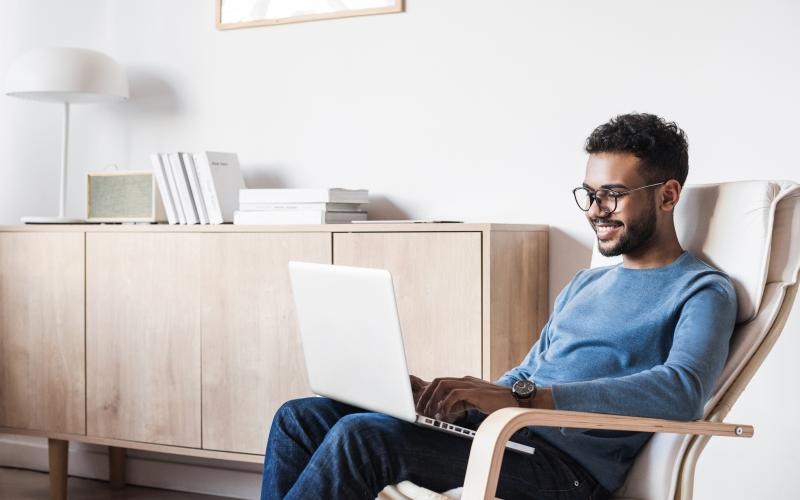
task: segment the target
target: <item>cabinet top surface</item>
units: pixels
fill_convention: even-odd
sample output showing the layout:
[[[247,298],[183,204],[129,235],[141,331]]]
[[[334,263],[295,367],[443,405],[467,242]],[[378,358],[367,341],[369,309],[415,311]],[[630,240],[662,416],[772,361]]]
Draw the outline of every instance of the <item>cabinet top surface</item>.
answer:
[[[319,232],[323,233],[360,232],[455,232],[478,231],[519,231],[523,232],[540,231],[548,231],[548,225],[524,224],[463,223],[370,223],[368,224],[329,224],[307,225],[235,225],[231,224],[213,225],[128,224],[40,224],[0,225],[0,232],[166,232],[181,233],[185,232],[236,233],[266,232]]]

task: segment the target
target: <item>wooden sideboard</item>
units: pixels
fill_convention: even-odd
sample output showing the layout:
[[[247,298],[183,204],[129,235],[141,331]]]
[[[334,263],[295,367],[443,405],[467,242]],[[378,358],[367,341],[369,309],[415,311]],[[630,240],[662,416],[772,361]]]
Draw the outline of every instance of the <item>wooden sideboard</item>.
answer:
[[[286,226],[174,226],[158,225],[0,226],[0,432],[44,436],[51,439],[51,467],[66,467],[66,441],[79,441],[111,446],[260,463],[272,415],[285,400],[309,394],[291,298],[287,262],[293,260],[382,268],[392,271],[410,371],[424,378],[467,375],[494,379],[523,359],[548,317],[548,234],[546,226],[487,224],[405,224]]]

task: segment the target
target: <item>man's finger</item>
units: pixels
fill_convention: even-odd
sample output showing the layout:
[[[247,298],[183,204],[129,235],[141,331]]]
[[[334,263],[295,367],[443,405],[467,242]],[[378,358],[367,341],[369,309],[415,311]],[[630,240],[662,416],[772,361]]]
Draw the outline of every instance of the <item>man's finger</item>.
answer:
[[[436,410],[435,406],[446,396],[448,391],[457,388],[472,388],[488,383],[480,379],[471,380],[467,377],[455,378],[450,376],[445,378],[437,378],[430,382],[419,397],[416,406],[416,411],[421,414],[428,416],[432,416]]]
[[[420,378],[414,375],[409,375],[410,380],[411,384],[412,390],[418,390],[423,388],[430,384],[427,382]]]
[[[442,382],[456,380],[452,378],[436,378],[426,385],[419,397],[416,407],[417,413],[428,415],[425,411],[425,409],[428,405],[433,395]]]
[[[473,392],[468,389],[457,389],[450,392],[450,394],[441,401],[436,418],[451,423],[465,414],[470,409],[475,407],[469,400],[469,395]]]
[[[463,389],[470,389],[474,388],[474,384],[471,382],[462,378],[451,378],[449,379],[445,379],[439,382],[436,387],[432,390],[424,408],[425,415],[432,415],[438,412],[438,408],[442,400],[448,397],[453,391]]]

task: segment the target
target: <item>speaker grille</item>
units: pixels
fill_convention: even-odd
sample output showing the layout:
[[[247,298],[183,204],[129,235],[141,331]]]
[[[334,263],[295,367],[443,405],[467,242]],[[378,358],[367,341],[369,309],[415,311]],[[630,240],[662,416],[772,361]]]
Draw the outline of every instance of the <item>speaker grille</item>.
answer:
[[[93,219],[101,218],[105,219],[109,218],[130,219],[135,218],[148,219],[153,217],[153,178],[151,173],[143,173],[129,174],[111,174],[89,175],[88,194],[88,218]]]

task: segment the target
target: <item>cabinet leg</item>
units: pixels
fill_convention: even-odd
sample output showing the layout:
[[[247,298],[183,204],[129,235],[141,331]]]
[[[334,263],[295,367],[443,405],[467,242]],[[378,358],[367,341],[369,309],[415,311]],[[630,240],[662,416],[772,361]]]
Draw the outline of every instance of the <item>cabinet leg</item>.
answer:
[[[125,471],[126,465],[126,457],[125,459],[126,449],[117,447],[109,446],[109,480],[111,487],[117,489],[125,487],[126,477]]]
[[[51,500],[67,500],[68,454],[69,441],[64,440],[52,439],[48,439],[49,471],[49,491]]]

